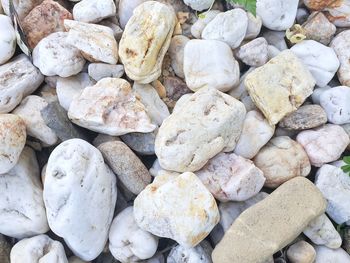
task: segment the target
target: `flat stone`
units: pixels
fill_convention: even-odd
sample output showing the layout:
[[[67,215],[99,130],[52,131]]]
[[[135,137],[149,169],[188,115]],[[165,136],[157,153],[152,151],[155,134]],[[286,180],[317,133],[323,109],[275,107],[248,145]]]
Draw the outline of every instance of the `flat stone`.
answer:
[[[262,37],[259,37],[239,47],[237,52],[236,54],[237,58],[247,65],[254,67],[258,67],[264,65],[268,60],[268,44],[266,40]]]
[[[90,63],[88,67],[88,72],[90,77],[95,80],[98,81],[104,78],[108,77],[117,78],[121,78],[124,74],[124,66],[122,65],[113,65],[101,63]]]
[[[180,77],[180,78],[184,78],[185,77],[183,69],[184,61],[184,50],[185,46],[190,39],[188,37],[181,35],[177,35],[172,38],[171,41],[169,48],[169,53],[171,60],[171,65],[176,75]]]
[[[255,69],[246,76],[245,81],[245,86],[249,93],[253,101],[262,112],[271,124],[277,124],[283,117],[296,110],[302,105],[306,98],[312,94],[315,82],[311,74],[306,67],[291,51],[287,50],[282,52],[263,66]]]
[[[313,263],[315,260],[316,256],[316,252],[314,248],[310,244],[305,241],[299,241],[288,248],[287,253],[288,259],[289,259],[291,263]]]
[[[311,221],[323,213],[326,207],[326,203],[318,189],[307,179],[301,177],[297,177],[285,183],[260,202],[248,209],[240,215],[226,232],[224,237],[215,248],[212,255],[213,262],[218,263],[252,263],[263,262],[276,252],[294,240]]]
[[[204,29],[210,21],[211,22],[215,17],[217,17],[215,16],[221,12],[218,10],[210,10],[206,12],[204,17],[200,16],[199,16],[197,21],[191,26],[191,33],[195,38],[200,39],[201,39],[201,36]]]
[[[0,13],[0,65],[4,64],[5,63],[10,59],[11,59],[15,52],[16,48],[16,33],[11,20],[8,16],[2,15]]]
[[[331,249],[324,246],[317,246],[315,247],[316,253],[316,259],[315,263],[326,263],[330,262],[335,263],[341,263],[350,262],[350,258],[349,254],[345,252],[346,251],[341,248],[335,249]]]
[[[334,50],[337,55],[340,62],[340,66],[338,72],[338,77],[341,84],[345,86],[350,86],[350,30],[345,30],[337,35],[332,41],[330,45]]]
[[[155,140],[158,129],[157,129],[150,133],[130,133],[120,136],[120,137],[124,143],[128,146],[134,151],[135,151],[139,154],[144,155],[154,155],[155,153]]]
[[[327,18],[322,12],[313,12],[308,18],[306,22],[302,25],[306,35],[307,39],[311,39],[319,42],[325,45],[328,45],[336,32],[336,28]]]
[[[96,23],[106,18],[111,17],[116,15],[116,6],[113,0],[106,0],[102,1],[96,0],[83,0],[74,5],[73,12],[74,20],[82,22],[91,23]]]

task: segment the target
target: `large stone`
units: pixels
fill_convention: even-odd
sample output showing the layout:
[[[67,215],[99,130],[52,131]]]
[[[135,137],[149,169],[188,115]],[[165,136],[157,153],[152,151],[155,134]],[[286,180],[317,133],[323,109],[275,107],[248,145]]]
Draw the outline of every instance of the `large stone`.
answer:
[[[341,84],[345,86],[350,86],[350,30],[345,30],[337,35],[332,41],[330,46],[332,47],[337,55],[340,62],[340,66],[338,72],[338,77]]]
[[[310,244],[305,241],[299,241],[288,248],[287,253],[288,258],[291,262],[292,263],[313,263],[315,260],[316,256],[316,252],[314,248]]]
[[[170,175],[161,175],[156,177],[153,183],[148,186],[137,197],[134,202],[134,214],[137,224],[143,229],[161,237],[165,237],[173,239],[186,248],[193,247],[200,243],[210,232],[219,220],[219,212],[214,198],[197,177],[194,173],[187,172],[178,176]]]
[[[108,166],[104,163],[102,155],[97,149],[85,141],[78,139],[72,139],[64,142],[57,146],[51,154],[48,161],[44,183],[44,190],[43,194],[47,216],[50,228],[55,234],[63,238],[74,254],[85,260],[94,260],[103,250],[108,237],[109,228],[112,220],[116,202],[117,192],[115,176]]]
[[[175,26],[176,22],[176,16],[174,11],[170,6],[154,1],[148,1],[136,7],[133,13],[125,28],[120,44],[119,55],[124,66],[128,77],[140,83],[149,83],[158,78],[161,74],[161,68],[164,56],[168,49]]]
[[[308,96],[312,94],[315,82],[311,74],[306,67],[291,51],[287,50],[282,52],[267,63],[265,65],[254,70],[247,75],[245,79],[245,85],[253,101],[262,112],[272,125],[279,122],[283,117],[299,108]]]
[[[8,16],[2,15],[0,13],[0,65],[5,63],[14,55],[16,48],[16,33],[11,20]]]
[[[68,113],[68,117],[76,124],[91,130],[115,136],[121,135],[132,132],[152,132],[156,127],[151,121],[146,112],[145,106],[140,101],[132,90],[130,85],[125,79],[109,78],[105,78],[96,83],[96,85],[85,88],[82,93],[71,102]]]
[[[226,232],[224,237],[214,250],[212,256],[214,263],[258,263],[263,262],[276,252],[294,240],[310,222],[325,211],[326,203],[318,189],[307,179],[301,177],[297,177],[285,183],[260,202],[243,212]]]
[[[202,88],[193,95],[174,111],[162,124],[156,137],[155,147],[155,151],[161,165],[164,169],[181,172],[198,170],[204,166],[209,159],[213,157],[221,151],[228,152],[233,150],[241,132],[246,111],[242,103],[230,96],[211,88]]]
[[[115,2],[112,0],[106,0],[102,1],[98,0],[83,0],[74,5],[73,12],[74,20],[75,20],[88,23],[95,23],[100,21],[106,18],[111,17],[116,15],[116,9]]]
[[[324,246],[317,246],[315,247],[316,253],[316,259],[315,263],[330,263],[328,262],[337,263],[345,263],[350,262],[350,257],[348,253],[346,253],[346,251],[341,248],[335,249],[331,249]]]

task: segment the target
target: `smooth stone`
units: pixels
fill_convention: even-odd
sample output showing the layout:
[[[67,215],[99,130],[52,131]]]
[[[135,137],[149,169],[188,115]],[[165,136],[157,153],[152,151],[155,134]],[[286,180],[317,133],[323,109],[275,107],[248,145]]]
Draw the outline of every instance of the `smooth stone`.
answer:
[[[65,242],[75,255],[86,261],[95,259],[103,250],[107,240],[109,228],[113,218],[117,195],[116,180],[115,176],[108,166],[104,163],[102,155],[97,149],[85,141],[78,139],[71,139],[62,143],[54,149],[49,158],[46,171],[43,194],[47,216],[50,228],[55,234],[63,238]],[[82,218],[87,218],[90,220],[82,220]]]
[[[304,105],[292,113],[288,115],[281,120],[279,124],[280,127],[291,130],[304,130],[314,128],[322,125],[323,124],[327,123],[327,116],[325,111],[319,105],[315,105],[311,104],[312,105]]]
[[[248,26],[248,20],[247,13],[243,10],[238,8],[217,14],[213,20],[209,22],[203,30],[201,35],[203,39],[210,40],[217,40],[222,41],[229,45],[232,49],[236,48],[240,45],[244,38],[246,34]]]
[[[265,179],[262,171],[255,166],[253,162],[242,157],[238,156],[233,153],[220,153],[208,161],[206,165],[200,170],[196,172],[196,175],[213,195],[217,199],[223,202],[232,201],[245,201],[258,193],[264,185]]]
[[[350,30],[345,30],[334,37],[330,45],[330,47],[334,49],[334,50],[337,55],[340,62],[340,66],[337,74],[339,79],[340,83],[345,86],[350,86]]]
[[[109,249],[113,256],[118,260],[122,262],[135,262],[140,260],[149,259],[156,253],[158,244],[158,238],[150,233],[141,229],[136,223],[134,216],[134,210],[132,206],[126,208],[116,216],[112,222],[111,227],[109,233]]]
[[[33,65],[27,56],[23,54],[21,54],[9,62],[1,66],[0,67],[0,113],[6,113],[12,111],[22,100],[22,99],[36,90],[44,80],[44,77],[39,70],[35,67]]]
[[[174,107],[176,103],[183,95],[188,94],[193,92],[187,87],[187,86],[185,82],[181,79],[177,77],[173,77],[169,76],[170,77],[164,77],[163,82],[163,83],[165,90],[165,94],[164,98],[162,98],[169,108],[174,108]]]
[[[11,59],[15,52],[16,48],[16,33],[11,20],[8,16],[2,15],[0,13],[0,65],[4,64],[5,63],[10,59]]]
[[[324,87],[329,83],[336,73],[339,67],[340,63],[338,59],[336,54],[333,49],[326,46],[313,40],[305,40],[301,42],[294,45],[290,50],[306,65],[316,81],[316,85],[320,87]]]
[[[239,84],[239,66],[233,55],[232,51],[228,45],[223,42],[215,40],[191,40],[185,45],[184,56],[184,71],[186,83],[189,89],[196,91],[204,87],[209,87],[217,89],[224,92],[231,90],[231,89]]]
[[[350,220],[350,202],[348,197],[350,193],[350,178],[347,174],[342,171],[342,169],[332,165],[325,164],[317,171],[316,175],[315,184],[320,190],[328,203],[326,212],[337,224],[341,224]]]
[[[184,61],[184,50],[185,46],[190,39],[188,37],[181,35],[175,35],[171,40],[170,46],[168,51],[170,56],[171,61],[171,65],[176,75],[180,77],[180,78],[184,78],[185,77],[183,69]]]
[[[282,51],[289,48],[288,47],[287,44],[285,40],[285,32],[269,30],[267,30],[262,33],[262,37],[263,37],[267,40],[268,44],[273,46]]]
[[[0,262],[5,263],[11,263],[10,260],[11,244],[6,240],[5,236],[4,236],[0,234]],[[0,4],[0,10],[1,8],[1,2]]]
[[[64,20],[64,26],[68,32],[68,36],[66,42],[81,51],[82,55],[90,62],[102,62],[110,64],[117,64],[118,60],[118,45],[114,37],[113,30],[108,27],[100,25],[92,24],[70,20]]]
[[[127,23],[131,17],[133,13],[133,10],[139,5],[147,1],[148,0],[119,0],[118,15],[119,20],[121,28],[124,29]]]
[[[202,88],[193,95],[168,117],[161,126],[156,137],[155,146],[155,151],[161,165],[165,169],[178,172],[195,171],[203,167],[209,159],[213,157],[221,151],[228,152],[233,150],[239,137],[241,132],[246,111],[242,103],[230,96],[212,88]],[[210,127],[210,129],[203,129],[203,127]]]
[[[11,263],[23,263],[24,258],[26,262],[54,263],[68,263],[68,259],[67,259],[63,245],[59,242],[51,239],[48,235],[39,235],[30,238],[26,238],[21,240],[12,247],[11,254]]]
[[[97,147],[103,143],[113,141],[120,141],[119,137],[107,135],[105,134],[97,134],[99,135],[95,137],[92,144],[97,148]]]
[[[85,88],[82,93],[71,102],[68,113],[69,119],[74,123],[90,130],[103,133],[114,136],[117,136],[132,132],[141,132],[146,133],[151,132],[157,127],[151,121],[147,114],[145,106],[141,103],[135,92],[131,88],[130,84],[125,79],[111,78],[104,78],[92,86]]]
[[[268,60],[268,44],[266,40],[262,37],[259,37],[239,47],[236,54],[237,58],[247,65],[254,67],[258,67],[264,65]]]
[[[26,237],[28,237],[47,232],[49,229],[47,222],[42,194],[43,192],[39,173],[40,173],[34,150],[26,146],[23,150],[17,163],[9,172],[0,175],[0,188],[1,192],[0,201],[0,231],[2,234],[20,239]]]
[[[279,136],[272,139],[262,148],[254,158],[254,162],[257,167],[262,170],[266,180],[265,185],[266,187],[275,188],[289,180],[295,177],[302,176],[308,176],[311,170],[311,166],[307,154],[299,143],[286,136]]]
[[[106,18],[111,17],[116,15],[116,6],[114,1],[112,0],[106,0],[102,1],[98,0],[83,0],[74,5],[73,12],[74,20],[82,22],[91,23],[96,23]]]
[[[19,159],[26,142],[26,127],[24,122],[19,116],[12,114],[0,114],[0,175],[9,172],[17,163]]]
[[[260,33],[262,25],[262,21],[259,15],[254,16],[252,13],[248,12],[247,11],[248,23],[247,30],[244,39],[247,40],[251,40],[256,38]]]
[[[331,89],[331,87],[327,85],[327,86],[320,88],[316,86],[314,91],[312,95],[311,94],[312,102],[315,104],[320,104],[320,100],[321,94],[325,91],[329,89]]]
[[[240,215],[226,232],[223,238],[215,248],[212,255],[213,262],[218,263],[229,263],[262,262],[294,240],[303,230],[308,224],[312,220],[323,213],[326,207],[326,203],[318,189],[309,180],[302,177],[298,177],[292,179],[281,186],[260,202],[251,207]]]
[[[130,133],[120,136],[123,142],[127,145],[134,151],[141,155],[154,155],[155,153],[155,139],[158,131],[157,129],[150,133]]]
[[[33,51],[33,64],[40,69],[43,75],[49,76],[53,76],[57,75],[61,77],[67,77],[75,75],[82,71],[85,63],[85,60],[78,49],[68,43],[68,33],[64,32],[57,32],[51,34],[40,41],[36,46]]]
[[[281,51],[279,49],[272,45],[268,45],[268,56],[269,60],[277,56]]]
[[[275,126],[269,124],[262,114],[258,111],[249,111],[246,115],[244,122],[242,131],[238,141],[234,150],[234,153],[238,155],[248,159],[252,159],[267,142],[271,139],[273,135],[275,130]]]
[[[204,17],[198,17],[198,19],[191,27],[191,33],[195,38],[200,39],[201,39],[202,32],[209,22],[210,22],[221,12],[218,10],[210,10],[205,13]]]
[[[137,195],[149,184],[151,183],[151,176],[145,166],[137,156],[130,149],[127,145],[120,141],[111,141],[100,144],[98,147],[106,161],[113,171],[128,190]]]
[[[349,254],[344,251],[344,250],[340,248],[336,249],[331,249],[324,246],[315,246],[316,254],[316,259],[315,263],[330,263],[328,262],[337,263],[345,263],[350,262],[350,258]]]
[[[256,4],[256,11],[257,15],[261,17],[263,25],[269,29],[279,31],[283,31],[291,27],[294,23],[296,17],[298,5],[299,1],[297,0],[283,1],[285,0],[259,0]]]
[[[148,231],[157,236],[169,238],[173,239],[185,248],[196,247],[210,232],[219,220],[219,212],[214,198],[194,173],[187,172],[178,176],[168,175],[157,176],[152,184],[148,185],[136,198],[134,202],[134,214],[136,222],[141,229]],[[181,198],[181,202],[177,201]]]
[[[319,245],[324,245],[330,248],[335,249],[340,247],[342,243],[342,239],[341,237],[326,214],[323,214],[309,223],[309,224],[303,231],[303,232],[314,244]]]
[[[104,78],[110,77],[115,78],[121,78],[124,74],[124,66],[122,65],[113,65],[101,63],[90,63],[88,67],[88,73],[90,77],[96,81],[98,81]]]
[[[323,92],[320,96],[320,104],[327,114],[328,120],[331,123],[340,125],[350,123],[350,105],[347,103],[350,99],[350,87],[344,86],[339,86],[327,90]]]
[[[207,9],[209,9],[212,4],[212,0],[184,0],[184,3],[189,6],[193,9],[197,11],[201,11]]]
[[[321,44],[328,45],[336,32],[336,26],[332,24],[322,12],[313,12],[308,18],[307,20],[302,26],[305,32],[305,34],[308,40],[309,39],[314,40],[321,43]]]
[[[316,252],[314,248],[310,244],[305,241],[299,241],[288,248],[287,252],[287,256],[291,263],[313,263],[315,260],[316,256]]]
[[[310,162],[313,166],[319,167],[326,163],[334,161],[338,159],[344,151],[350,142],[349,137],[342,127],[338,125],[330,124],[326,124],[318,128],[303,131],[298,134],[296,139],[304,148],[309,158]]]
[[[148,1],[136,7],[131,17],[126,26],[119,44],[119,56],[125,68],[125,71],[128,77],[137,82],[144,84],[149,83],[157,79],[161,75],[163,59],[169,47],[172,35],[173,34],[176,22],[176,15],[172,7],[155,1]]]
[[[191,248],[186,248],[180,245],[178,245],[172,248],[167,258],[167,263],[212,263],[211,256],[200,244],[195,247]]]
[[[315,81],[311,74],[306,67],[290,50],[287,50],[282,52],[263,66],[255,69],[246,76],[245,81],[245,86],[248,91],[251,98],[256,105],[262,112],[268,120],[270,124],[277,124],[283,117],[296,110],[301,106],[308,96],[312,94],[315,83]]]
[[[24,19],[33,8],[43,2],[43,0],[17,0],[12,2],[16,11],[20,20]],[[0,0],[5,14],[9,16],[11,15],[10,12],[10,6],[9,4],[10,0]]]
[[[35,138],[36,138],[42,142],[47,145],[53,145],[57,142],[58,138],[54,131],[47,126],[44,120],[41,115],[41,110],[45,108],[48,104],[44,99],[38,96],[34,95],[30,95],[23,99],[21,103],[13,112],[15,114],[19,116],[24,122],[27,130],[27,134]]]

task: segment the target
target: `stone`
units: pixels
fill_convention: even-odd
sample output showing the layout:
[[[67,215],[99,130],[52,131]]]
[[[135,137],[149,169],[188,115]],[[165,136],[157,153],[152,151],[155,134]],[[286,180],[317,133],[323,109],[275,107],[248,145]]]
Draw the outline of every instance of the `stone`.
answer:
[[[163,82],[163,83],[165,90],[165,96],[166,97],[162,98],[169,108],[174,108],[174,107],[176,103],[183,95],[188,94],[193,92],[187,87],[187,86],[185,82],[181,79],[177,77],[173,77],[169,76],[170,77],[164,77]]]
[[[308,8],[298,7],[296,17],[296,23],[302,25],[305,21],[306,23],[306,21],[310,15],[309,11],[306,9]]]
[[[51,239],[48,235],[39,235],[30,238],[26,238],[21,240],[12,247],[11,254],[11,263],[22,263],[24,258],[28,262],[53,263],[69,263],[65,253],[63,245],[59,242]]]
[[[6,239],[3,235],[0,235],[0,262],[5,263],[10,263],[10,259],[11,245]],[[0,6],[1,8],[1,4],[0,2]]]
[[[350,26],[350,11],[349,13],[350,3],[347,1],[337,1],[340,5],[334,8],[326,8],[327,12],[325,12],[326,15],[328,20],[330,21],[336,26],[341,28],[344,27],[346,28]]]
[[[110,77],[113,78],[121,78],[124,74],[124,66],[122,65],[113,65],[101,63],[90,63],[88,67],[88,73],[90,77],[96,81],[98,81],[104,78]]]
[[[316,86],[323,87],[327,85],[331,80],[334,76],[338,69],[340,64],[336,54],[333,49],[326,46],[313,40],[305,40],[299,43],[298,43],[291,48],[291,51],[306,65],[316,81]]]
[[[221,151],[228,152],[233,150],[240,135],[243,125],[243,123],[246,112],[243,104],[232,97],[212,88],[202,88],[193,95],[168,117],[161,126],[156,137],[155,146],[155,151],[161,165],[165,169],[178,172],[195,171],[203,167],[209,159],[213,157]]]
[[[14,0],[13,3],[15,9],[18,15],[19,19],[23,20],[33,8],[41,3],[44,0]],[[1,3],[3,8],[6,15],[10,16],[10,5],[9,7],[10,0],[0,0]]]
[[[305,241],[299,241],[288,248],[287,253],[288,259],[289,259],[291,263],[313,263],[315,260],[316,256],[316,252],[314,248],[310,244]]]
[[[150,233],[141,229],[136,223],[134,217],[134,210],[132,206],[126,208],[115,217],[111,225],[109,236],[109,249],[114,257],[118,260],[122,262],[134,262],[150,258],[156,253],[158,244],[158,238]]]
[[[106,0],[102,1],[96,0],[83,0],[74,5],[73,12],[74,20],[82,22],[91,23],[95,23],[100,21],[106,18],[111,17],[116,15],[116,6],[113,0]]]
[[[40,173],[34,150],[25,146],[16,165],[8,172],[0,175],[0,188],[1,192],[0,201],[0,232],[5,235],[19,239],[47,232],[49,229],[46,217],[44,204],[42,194],[43,192],[39,173]]]
[[[184,78],[185,77],[183,69],[184,61],[184,50],[185,46],[190,39],[188,37],[181,35],[177,35],[172,38],[171,41],[169,48],[169,53],[171,60],[171,65],[176,75],[180,77],[180,78]]]
[[[313,12],[308,18],[307,20],[302,26],[305,32],[306,38],[320,42],[321,44],[328,45],[336,32],[336,28],[326,17],[322,12]]]
[[[261,17],[263,25],[269,29],[279,31],[283,31],[291,27],[294,23],[296,17],[299,0],[282,1],[284,0],[261,0],[256,3],[256,11],[257,15]]]
[[[204,17],[198,17],[198,19],[191,27],[191,33],[195,38],[200,39],[203,31],[204,29],[210,21],[211,22],[216,16],[216,15],[220,13],[220,11],[218,10],[210,10],[206,12]]]
[[[150,133],[130,133],[123,135],[120,137],[124,143],[134,151],[141,155],[154,155],[155,153],[155,140],[158,129],[157,129]]]
[[[55,32],[63,32],[65,28],[63,22],[66,19],[71,19],[73,18],[71,13],[57,2],[50,0],[45,0],[39,5],[32,9],[28,15],[23,19],[22,26],[23,31],[26,35],[26,39],[28,44],[31,49],[34,49],[37,44],[44,38]]]
[[[1,66],[0,67],[0,113],[6,113],[11,111],[21,102],[23,98],[35,91],[40,85],[43,82],[44,78],[38,69],[34,67],[27,56],[23,54],[21,54],[9,62]]]
[[[15,114],[19,116],[24,121],[26,128],[27,134],[35,138],[36,138],[42,142],[47,145],[54,145],[58,139],[54,131],[47,126],[44,120],[41,115],[41,110],[45,108],[48,104],[44,99],[38,96],[34,95],[30,95],[23,99],[21,103],[13,112]]]
[[[133,14],[125,28],[120,44],[119,55],[124,66],[127,76],[133,80],[140,83],[145,84],[149,83],[157,79],[161,74],[163,59],[169,47],[171,39],[176,23],[176,16],[174,11],[170,6],[154,1],[148,1],[138,6],[134,11]]]
[[[19,159],[26,142],[26,129],[24,121],[18,116],[13,114],[0,114],[0,175],[9,172],[17,163]]]
[[[345,30],[337,35],[332,41],[330,45],[330,47],[334,49],[334,50],[337,55],[340,62],[340,66],[337,74],[339,79],[340,83],[345,86],[350,86],[350,34],[350,30]]]
[[[127,0],[119,0],[118,15],[120,24],[122,29],[124,29],[128,21],[131,17],[133,13],[133,10],[139,5],[147,1],[148,0],[131,0],[133,1]]]
[[[51,230],[57,235],[63,238],[65,242],[74,254],[82,259],[87,261],[95,259],[103,250],[108,237],[109,228],[112,221],[117,195],[116,180],[115,176],[104,162],[102,155],[97,149],[85,141],[78,139],[71,139],[62,143],[54,149],[49,158],[46,171],[43,194],[48,222]],[[87,218],[90,220],[82,220],[82,218]]]
[[[341,263],[350,262],[350,258],[349,254],[344,251],[344,250],[340,248],[336,249],[331,249],[324,246],[317,246],[315,247],[316,253],[316,259],[315,263],[326,263],[330,262],[335,263]]]
[[[246,76],[245,81],[245,86],[254,103],[262,112],[268,120],[270,124],[277,124],[283,117],[296,110],[302,105],[306,98],[312,94],[315,82],[311,74],[306,67],[291,51],[287,50],[282,52],[263,66],[255,69]]]
[[[4,64],[5,63],[10,59],[11,59],[15,52],[16,48],[16,33],[11,20],[8,16],[2,15],[0,13],[0,65]]]
[[[262,170],[266,179],[265,186],[272,188],[275,188],[289,180],[295,177],[302,176],[308,176],[311,170],[311,166],[307,154],[299,143],[286,136],[278,136],[270,140],[258,153],[254,158],[254,162],[257,167]]]
[[[318,105],[311,104],[309,105],[304,105],[292,113],[288,115],[281,120],[279,124],[280,127],[291,130],[303,130],[315,128],[324,124],[327,123],[327,117],[326,113],[323,108]]]
[[[103,143],[113,141],[120,141],[119,137],[107,135],[105,134],[97,134],[99,135],[95,137],[92,144],[96,147],[97,147]]]
[[[110,64],[117,64],[118,60],[118,45],[114,37],[113,31],[108,27],[100,25],[92,24],[70,20],[65,20],[64,25],[67,31],[68,31],[67,44],[69,44],[80,50],[82,54],[88,61],[93,62],[102,62]]]
[[[186,248],[196,247],[210,232],[219,220],[219,212],[214,198],[197,177],[192,172],[187,172],[178,176],[168,175],[161,175],[156,177],[152,184],[148,185],[136,198],[134,202],[134,214],[136,222],[140,228],[157,236],[162,237],[171,238]],[[177,201],[181,199],[181,202]]]
[[[184,56],[184,71],[187,87],[193,91],[196,91],[204,87],[209,87],[217,89],[224,92],[231,90],[231,89],[239,84],[239,67],[238,63],[233,56],[233,54],[229,46],[223,42],[215,40],[191,40],[185,45]]]
[[[264,65],[268,60],[268,44],[266,40],[262,37],[259,37],[239,47],[237,52],[236,54],[237,58],[247,65],[254,67],[258,67]]]
[[[303,131],[298,134],[296,138],[297,142],[301,144],[304,148],[309,158],[310,162],[313,166],[319,167],[326,163],[334,161],[338,159],[349,144],[349,137],[342,127],[338,125],[326,124],[318,128]]]
[[[230,201],[245,201],[258,193],[264,185],[265,179],[262,171],[256,167],[252,161],[243,158],[232,153],[220,153],[213,158],[200,170],[196,172],[196,175],[213,195],[217,199],[223,202]]]
[[[200,244],[195,247],[191,248],[186,248],[180,245],[178,245],[172,248],[167,258],[167,263],[212,263],[211,256]]]
[[[209,9],[212,4],[212,0],[184,0],[184,3],[189,6],[193,9],[197,11],[201,11],[207,9]]]
[[[89,263],[91,262],[84,261],[81,259],[75,256],[73,256],[69,258],[68,261],[70,263]]]
[[[240,45],[244,38],[246,34],[248,25],[248,18],[246,12],[243,10],[238,8],[217,14],[213,20],[209,22],[202,32],[202,38],[208,40],[217,40],[222,41],[229,45],[232,49],[236,48]]]
[[[268,44],[273,46],[277,48],[278,50],[282,51],[289,48],[288,47],[287,44],[285,40],[285,32],[269,30],[265,30],[262,34],[262,38],[263,37],[267,40]]]
[[[325,91],[329,89],[331,89],[331,87],[327,85],[327,86],[321,88],[317,88],[317,86],[316,86],[314,91],[312,95],[311,94],[312,102],[315,104],[320,104],[320,100],[321,94]]]
[[[163,254],[161,254],[157,253],[156,255],[155,253],[155,256],[147,260],[139,261],[142,263],[165,263],[165,260]]]
[[[350,179],[348,175],[342,171],[342,169],[332,165],[325,164],[317,171],[316,175],[315,184],[320,190],[328,203],[326,212],[337,224],[341,224],[350,220],[350,216],[349,201],[348,197],[350,193]]]
[[[260,112],[253,110],[248,112],[244,121],[242,132],[234,150],[234,153],[238,155],[248,159],[252,159],[266,143],[270,140],[274,133],[275,129],[275,125],[270,125]]]
[[[111,141],[100,144],[98,147],[107,163],[118,177],[118,178],[128,190],[137,195],[149,184],[151,183],[151,177],[147,169],[141,161],[130,149],[127,145],[120,141]]]
[[[350,107],[348,103],[350,96],[350,87],[344,86],[339,86],[327,90],[323,92],[320,96],[320,104],[327,114],[328,120],[331,123],[340,125],[350,123]]]
[[[303,231],[304,234],[315,244],[320,245],[324,245],[330,248],[335,249],[340,247],[342,243],[342,239],[341,237],[326,214],[323,214],[309,223],[309,224]]]
[[[132,91],[130,84],[126,80],[114,78],[105,78],[96,83],[94,86],[86,87],[78,97],[74,98],[69,107],[68,116],[73,123],[93,131],[99,132],[114,136],[121,135],[132,132],[152,132],[156,127],[151,121],[148,115],[147,115],[145,107],[136,96],[136,92]]]
[[[350,139],[350,123],[348,124],[341,125],[341,126],[347,134],[349,137]],[[350,149],[350,143],[347,147],[347,151],[348,150]]]
[[[99,22],[100,25],[106,26],[110,28],[113,32],[113,34],[116,40],[119,41],[121,39],[123,31],[120,26],[117,17],[112,17],[105,19]]]
[[[218,263],[234,263],[263,262],[268,259],[273,254],[294,240],[300,234],[310,221],[314,219],[325,211],[326,203],[318,189],[307,179],[301,177],[297,177],[285,183],[263,200],[248,209],[240,215],[226,232],[223,238],[215,248],[212,255],[213,262]]]
[[[64,32],[57,32],[51,34],[40,41],[36,46],[33,51],[33,64],[40,69],[43,75],[49,76],[53,76],[57,75],[61,77],[67,77],[75,75],[82,71],[85,63],[85,60],[79,50],[72,45],[68,43],[68,33]]]
[[[247,40],[251,40],[256,38],[259,34],[261,30],[262,25],[262,21],[260,17],[261,16],[254,16],[252,13],[248,12],[247,13],[248,21],[248,25],[246,33],[244,39]]]

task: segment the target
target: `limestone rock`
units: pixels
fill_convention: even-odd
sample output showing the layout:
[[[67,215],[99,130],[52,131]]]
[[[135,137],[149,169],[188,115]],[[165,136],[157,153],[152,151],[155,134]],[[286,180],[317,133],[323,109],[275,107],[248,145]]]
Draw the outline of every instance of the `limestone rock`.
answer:
[[[336,249],[331,249],[324,246],[317,246],[315,247],[316,253],[316,259],[315,263],[326,263],[330,262],[335,263],[341,263],[350,262],[350,258],[349,254],[344,251],[344,250],[340,248]]]
[[[124,66],[122,65],[113,65],[101,63],[90,63],[88,67],[88,73],[91,78],[97,81],[101,80],[101,79],[109,77],[116,78],[121,78],[124,74]]]
[[[185,77],[183,69],[184,61],[184,50],[185,46],[190,39],[185,36],[181,35],[177,35],[172,38],[169,49],[170,59],[171,57],[171,65],[176,75],[180,77],[180,78],[184,78]]]
[[[237,58],[239,59],[247,65],[254,67],[258,67],[264,65],[268,60],[268,44],[266,40],[262,37],[259,37],[239,47],[239,48],[236,54]]]
[[[292,263],[313,263],[315,260],[316,256],[316,252],[314,248],[308,243],[305,241],[299,241],[288,248],[287,253],[288,258],[291,262]]]
[[[0,65],[4,64],[5,63],[10,59],[11,59],[15,52],[16,48],[16,33],[11,20],[8,16],[2,15],[0,13]]]
[[[106,18],[111,17],[116,15],[116,8],[115,4],[113,0],[106,0],[102,1],[96,0],[83,0],[75,5],[74,4],[73,12],[74,20],[82,22],[91,23],[95,23],[100,21]]]
[[[338,72],[338,77],[341,84],[345,86],[350,86],[350,34],[350,30],[345,30],[337,35],[333,40],[330,45],[334,50],[337,55],[340,62],[340,66]]]
[[[198,17],[198,19],[191,27],[191,33],[195,38],[200,39],[203,31],[207,24],[215,18],[218,13],[219,15],[220,11],[218,10],[210,10],[206,12],[204,17]]]

